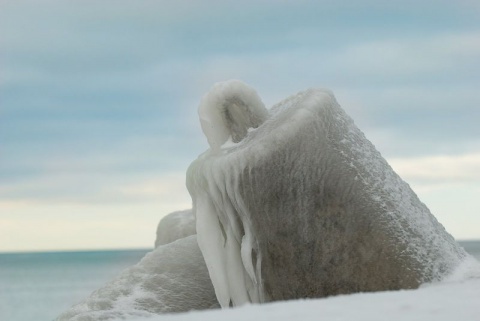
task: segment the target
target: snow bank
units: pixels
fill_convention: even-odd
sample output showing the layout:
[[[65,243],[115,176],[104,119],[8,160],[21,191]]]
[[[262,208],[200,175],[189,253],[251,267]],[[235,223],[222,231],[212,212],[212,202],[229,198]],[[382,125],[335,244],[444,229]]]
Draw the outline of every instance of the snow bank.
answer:
[[[271,303],[262,305],[250,305],[232,309],[197,312],[174,315],[164,315],[149,319],[149,321],[194,321],[207,320],[211,321],[222,320],[236,321],[253,320],[263,320],[290,321],[294,320],[311,321],[325,320],[334,321],[382,321],[386,320],[393,321],[450,321],[454,320],[471,321],[479,321],[478,299],[480,295],[480,279],[459,282],[436,284],[416,290],[411,290],[343,295],[321,299],[311,300],[301,300]]]
[[[147,255],[136,265],[125,271],[112,281],[93,293],[84,301],[76,305],[58,317],[58,321],[66,320],[73,321],[80,321],[122,319],[136,317],[145,317],[168,312],[183,312],[196,309],[200,310],[218,307],[213,288],[202,256],[197,244],[196,236],[190,236],[159,247]]]
[[[196,234],[195,221],[195,217],[191,209],[187,210],[174,212],[167,215],[159,222],[157,229],[156,235],[155,248],[161,245],[167,244],[179,239],[192,235]]]
[[[223,144],[235,120],[217,115],[214,126],[205,131],[212,147],[191,164],[187,173],[187,186],[192,197],[197,223],[198,242],[206,262],[221,307],[235,306],[250,302],[263,302],[363,292],[416,288],[421,284],[440,280],[452,272],[467,256],[410,188],[392,169],[339,105],[330,90],[312,89],[293,96],[273,107],[267,120],[255,129],[247,130],[245,138],[233,144]],[[243,96],[244,86],[227,85],[216,85],[207,97],[224,97],[222,90],[244,102],[249,102],[250,95]],[[207,119],[205,110],[222,110],[224,100],[204,99],[200,107],[201,122]],[[212,137],[219,137],[217,143],[211,144]],[[246,107],[240,111],[257,109]]]

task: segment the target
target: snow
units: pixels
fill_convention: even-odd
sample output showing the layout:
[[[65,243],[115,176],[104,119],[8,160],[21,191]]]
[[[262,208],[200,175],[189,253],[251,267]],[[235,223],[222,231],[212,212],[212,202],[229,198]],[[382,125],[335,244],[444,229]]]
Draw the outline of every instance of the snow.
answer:
[[[164,315],[146,319],[151,321],[192,321],[207,320],[211,321],[222,320],[236,321],[245,320],[263,320],[290,321],[294,320],[311,321],[325,320],[334,321],[448,321],[456,320],[469,321],[476,321],[480,319],[479,301],[480,295],[480,279],[474,279],[448,283],[435,284],[423,287],[417,290],[410,290],[342,295],[321,299],[299,300],[271,303],[260,305],[251,305],[230,309],[185,313],[174,315]],[[140,321],[145,319],[136,319]]]
[[[230,145],[224,128],[231,128],[232,119],[218,117],[216,126],[211,127],[206,137],[222,137],[220,151],[215,144],[190,165],[187,174],[187,185],[193,201],[193,210],[197,218],[197,229],[199,246],[203,254],[220,304],[224,307],[253,303],[363,292],[416,288],[422,284],[441,280],[451,273],[468,255],[445,230],[410,188],[392,169],[339,105],[330,91],[321,89],[311,89],[295,95],[272,107],[266,120],[254,130],[247,130],[243,139]],[[216,85],[209,96],[222,97],[223,87],[230,94],[243,99],[242,92],[232,93],[236,87],[228,83]],[[200,109],[220,110],[223,105],[215,106],[216,101],[203,99]],[[200,111],[201,122],[204,113]]]

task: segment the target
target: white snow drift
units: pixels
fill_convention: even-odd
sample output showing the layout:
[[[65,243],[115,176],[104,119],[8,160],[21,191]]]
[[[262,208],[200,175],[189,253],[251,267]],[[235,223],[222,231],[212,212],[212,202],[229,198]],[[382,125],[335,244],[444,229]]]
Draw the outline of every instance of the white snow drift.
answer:
[[[260,305],[249,305],[240,308],[171,315],[164,315],[151,318],[149,321],[222,321],[226,320],[233,321],[265,320],[286,321],[298,320],[305,321],[317,321],[321,320],[336,321],[448,321],[456,320],[467,321],[479,321],[478,297],[480,299],[480,278],[449,283],[442,283],[426,286],[416,290],[409,290],[343,295],[313,300],[301,300],[278,302]]]

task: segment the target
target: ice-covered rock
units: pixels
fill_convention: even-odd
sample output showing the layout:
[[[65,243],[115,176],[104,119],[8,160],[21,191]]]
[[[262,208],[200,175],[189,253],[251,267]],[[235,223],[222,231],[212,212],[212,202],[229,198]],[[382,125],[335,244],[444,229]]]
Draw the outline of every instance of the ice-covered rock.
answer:
[[[148,254],[136,265],[126,270],[115,279],[93,293],[87,299],[71,308],[58,317],[57,321],[89,321],[119,319],[150,316],[163,313],[180,312],[213,308],[219,306],[201,253],[197,244],[196,236],[192,235],[161,246]]]
[[[58,320],[98,320],[119,319],[174,312],[240,305],[247,302],[263,302],[361,292],[417,288],[421,284],[443,280],[449,281],[458,279],[458,275],[479,278],[478,266],[442,227],[406,183],[399,178],[337,103],[331,92],[324,90],[308,90],[291,97],[275,106],[268,112],[255,91],[238,80],[215,85],[202,101],[198,110],[202,127],[211,147],[190,165],[187,175],[187,186],[193,199],[193,210],[175,212],[165,217],[158,226],[156,248],[139,263],[60,316]]]
[[[191,209],[188,210],[178,211],[169,214],[162,218],[157,227],[155,246],[155,248],[161,245],[167,244],[181,238],[196,234],[195,221],[195,217]]]
[[[225,85],[217,84],[201,103],[199,112],[202,125],[211,147],[190,165],[187,175],[187,186],[192,197],[197,224],[198,242],[205,259],[219,301],[222,307],[239,305],[246,302],[261,302],[333,295],[358,292],[418,288],[421,283],[438,281],[452,272],[467,256],[411,189],[392,169],[339,105],[330,90],[312,89],[293,96],[272,107],[268,117],[260,116],[253,127],[249,115],[260,111],[257,96],[243,84],[230,82]],[[221,97],[236,97],[234,101],[242,101],[240,112],[246,111],[247,115],[225,116],[225,102],[230,100]],[[229,137],[243,137],[226,145]]]

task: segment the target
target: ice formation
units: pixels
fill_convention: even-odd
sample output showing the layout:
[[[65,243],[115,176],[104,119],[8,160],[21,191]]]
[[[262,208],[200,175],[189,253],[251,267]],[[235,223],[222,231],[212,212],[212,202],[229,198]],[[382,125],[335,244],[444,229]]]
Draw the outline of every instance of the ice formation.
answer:
[[[196,236],[192,235],[161,246],[148,254],[136,265],[125,271],[112,281],[93,293],[84,301],[76,305],[58,317],[57,321],[86,321],[120,319],[149,316],[164,313],[206,309],[218,307],[218,303],[201,253],[197,244]]]
[[[195,218],[191,209],[187,210],[174,212],[169,214],[162,219],[158,225],[156,235],[155,248],[161,245],[167,244],[181,238],[196,234],[195,222]]]
[[[235,81],[215,85],[202,101],[199,110],[202,127],[211,147],[190,165],[187,175],[187,186],[192,197],[197,229],[197,238],[221,307],[236,306],[248,302],[262,302],[312,297],[321,297],[346,293],[416,288],[422,283],[440,280],[453,271],[467,256],[410,188],[392,169],[339,105],[329,90],[311,89],[293,96],[272,107],[267,118],[255,93],[244,84]],[[232,100],[243,106],[234,114],[227,111]]]
[[[268,116],[268,112],[255,90],[241,82],[237,80],[232,80],[220,83],[217,83],[212,90],[203,97],[199,107],[199,116],[202,129],[206,136],[212,150],[217,150],[229,140],[235,143],[241,141],[247,134],[249,128],[256,128],[265,121]]]
[[[187,186],[192,197],[193,209],[170,214],[161,221],[157,230],[156,248],[139,263],[59,317],[60,321],[101,320],[148,316],[155,314],[240,305],[249,302],[264,302],[352,293],[416,288],[423,284],[442,280],[453,281],[466,277],[479,278],[480,268],[453,239],[408,186],[391,168],[337,103],[329,90],[311,89],[288,98],[267,111],[256,92],[238,80],[218,84],[202,99],[199,109],[200,122],[211,148],[192,163],[187,172]]]

